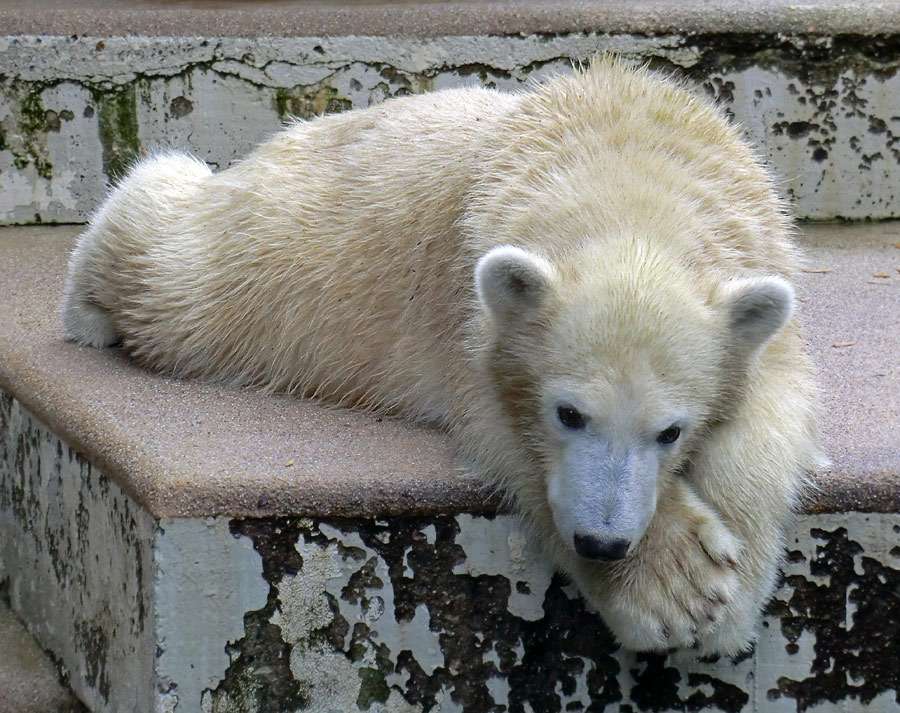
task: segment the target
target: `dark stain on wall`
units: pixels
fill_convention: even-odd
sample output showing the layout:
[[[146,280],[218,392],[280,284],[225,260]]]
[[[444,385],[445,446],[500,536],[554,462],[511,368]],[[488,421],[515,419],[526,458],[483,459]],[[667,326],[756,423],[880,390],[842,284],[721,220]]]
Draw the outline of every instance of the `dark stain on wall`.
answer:
[[[36,576],[40,586],[53,590],[45,594],[47,606],[61,610],[49,636],[70,636],[82,660],[83,671],[71,671],[73,688],[82,689],[84,685],[96,692],[102,700],[110,702],[113,685],[110,673],[110,657],[129,645],[128,633],[135,636],[147,630],[152,591],[148,591],[143,562],[151,543],[143,538],[136,520],[138,508],[125,499],[122,505],[111,494],[109,480],[91,467],[90,463],[27,415],[7,393],[0,390],[0,508],[11,517],[19,533],[18,547],[23,560],[17,565],[31,565],[39,574],[10,570],[11,580]],[[126,553],[125,572],[116,572],[112,581],[134,583],[134,587],[126,587],[125,595],[131,598],[124,617],[109,603],[124,595],[121,591],[97,593],[91,589],[99,564],[97,536],[110,538]],[[77,502],[67,499],[64,490],[75,491]],[[91,512],[101,520],[91,529]],[[82,606],[87,600],[97,603],[93,610]],[[109,507],[109,513],[97,508],[97,502]],[[72,488],[67,481],[74,476],[78,482]]]
[[[212,711],[294,711],[310,705],[304,685],[293,678],[289,665],[292,646],[282,639],[281,629],[271,621],[278,607],[278,585],[283,577],[296,575],[302,568],[302,559],[294,547],[302,532],[293,518],[274,519],[251,519],[230,521],[232,535],[250,537],[263,562],[263,577],[270,585],[266,605],[261,609],[246,613],[244,617],[245,636],[227,648],[232,660],[220,684],[211,694]]]
[[[527,591],[528,583],[498,575],[454,573],[467,556],[457,541],[460,527],[453,516],[424,519],[328,520],[326,524],[360,540],[385,563],[394,595],[394,615],[399,622],[412,620],[423,605],[429,616],[428,625],[439,641],[444,663],[427,672],[411,650],[389,651],[365,621],[348,622],[341,614],[340,602],[329,594],[332,622],[310,634],[309,647],[325,645],[359,665],[360,688],[356,704],[363,710],[377,710],[391,693],[389,678],[398,675],[406,682],[399,691],[407,701],[430,712],[447,693],[463,709],[499,713],[575,711],[594,713],[619,704],[621,711],[697,711],[708,708],[736,713],[745,710],[750,700],[748,692],[707,672],[685,671],[663,654],[638,654],[628,671],[620,671],[617,645],[598,617],[587,610],[560,575],[554,577],[543,598],[543,616],[534,622],[514,615],[509,609],[509,593]],[[385,584],[376,570],[377,557],[324,535],[317,522],[295,518],[232,521],[233,534],[251,537],[263,560],[264,575],[271,587],[266,608],[246,615],[247,635],[231,649],[237,655],[213,697],[224,705],[213,710],[252,710],[223,707],[248,689],[258,691],[262,680],[274,686],[276,678],[289,677],[290,645],[280,639],[280,628],[268,622],[279,606],[276,587],[284,575],[303,574],[303,562],[294,545],[334,546],[354,566],[339,596],[362,611],[378,605]],[[799,614],[799,599],[783,613],[786,636],[793,641],[805,627],[815,627],[825,647],[842,646],[848,662],[854,650],[848,641],[829,642],[828,626],[816,623],[822,619],[836,621],[844,616],[843,590],[820,597],[814,592],[797,595],[816,610]],[[786,683],[779,694],[798,698],[798,709],[815,697],[842,700],[859,692],[830,688],[826,680]],[[488,681],[500,678],[509,686],[508,707],[495,703]],[[289,710],[284,700],[304,704],[304,682],[296,681],[297,689],[283,693],[282,708],[258,708],[262,710]],[[589,705],[571,699],[585,670]],[[893,680],[884,668],[878,668],[885,680],[871,679],[871,691],[881,690]],[[870,665],[857,662],[852,670],[871,677]],[[274,705],[274,697],[254,699],[254,704]],[[374,655],[374,663],[360,664],[366,653]],[[622,691],[623,673],[631,691]],[[808,586],[802,576],[792,586]],[[434,527],[434,539],[425,534],[427,527]],[[860,617],[871,615],[864,607],[857,612]],[[874,657],[876,642],[867,649]]]
[[[89,686],[98,691],[104,702],[108,702],[111,689],[107,668],[107,662],[109,650],[109,641],[106,632],[107,622],[102,620],[93,622],[81,621],[76,624],[76,635],[78,642],[78,647],[85,657],[86,671],[86,680]]]
[[[815,653],[810,676],[801,680],[781,678],[777,689],[769,691],[770,698],[788,697],[796,700],[798,711],[804,711],[818,703],[857,700],[863,706],[885,692],[892,692],[900,704],[900,570],[889,567],[866,555],[860,544],[849,538],[847,530],[842,527],[832,531],[817,529],[812,531],[813,537],[823,543],[816,548],[816,558],[809,562],[810,575],[825,579],[825,584],[800,576],[788,576],[785,582],[795,590],[787,604],[775,601],[769,611],[781,619],[782,632],[789,641],[788,650],[793,652],[801,635],[807,633],[813,636]],[[854,562],[858,557],[859,574]]]

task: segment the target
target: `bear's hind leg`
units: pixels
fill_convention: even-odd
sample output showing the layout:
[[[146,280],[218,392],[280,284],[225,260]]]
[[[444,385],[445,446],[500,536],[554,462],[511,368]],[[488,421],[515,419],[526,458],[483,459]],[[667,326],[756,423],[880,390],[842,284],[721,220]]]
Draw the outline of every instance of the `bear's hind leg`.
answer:
[[[120,341],[120,337],[114,327],[109,313],[99,302],[97,295],[102,291],[104,279],[103,275],[108,273],[110,266],[103,245],[104,234],[94,225],[80,239],[71,256],[62,309],[62,321],[69,338],[82,345],[102,348],[114,345]]]
[[[62,320],[65,328],[70,337],[76,342],[82,345],[102,348],[112,346],[119,342],[120,338],[113,325],[108,313],[100,307],[81,301],[72,295],[68,295],[63,308]]]

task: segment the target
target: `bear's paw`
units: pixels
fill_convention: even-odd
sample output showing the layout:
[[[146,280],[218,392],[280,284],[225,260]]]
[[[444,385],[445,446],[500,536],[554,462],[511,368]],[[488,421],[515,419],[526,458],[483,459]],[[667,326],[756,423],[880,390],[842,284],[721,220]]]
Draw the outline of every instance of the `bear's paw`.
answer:
[[[739,585],[737,570],[742,546],[714,512],[694,497],[679,503],[680,514],[666,512],[669,508],[661,508],[634,554],[616,565],[582,564],[576,577],[578,584],[623,646],[637,651],[658,651],[699,645],[705,650],[738,593]]]

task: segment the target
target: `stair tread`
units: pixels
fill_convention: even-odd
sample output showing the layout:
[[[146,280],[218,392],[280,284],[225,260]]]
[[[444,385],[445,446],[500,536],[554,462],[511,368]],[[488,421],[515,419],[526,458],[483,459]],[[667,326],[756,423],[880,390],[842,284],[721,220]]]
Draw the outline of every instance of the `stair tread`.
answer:
[[[170,0],[120,0],[113,4],[103,0],[35,0],[23,8],[18,0],[0,0],[0,26],[6,27],[5,34],[55,34],[64,36],[149,35],[224,37],[295,36],[394,36],[419,37],[587,32],[631,33],[648,35],[668,33],[776,33],[877,35],[900,28],[900,5],[873,1],[822,0],[801,4],[788,0],[758,0],[739,2],[732,0],[635,0],[617,3],[587,3],[580,0],[503,1],[489,0],[367,2],[300,2],[237,0],[214,2],[199,0],[174,5]]]
[[[149,372],[130,362],[121,351],[83,348],[66,341],[58,315],[67,257],[80,226],[32,226],[0,228],[0,299],[6,318],[0,321],[0,385],[97,466],[156,517],[249,516],[295,514],[314,516],[364,516],[492,511],[500,505],[455,465],[449,440],[437,430],[345,410],[327,409],[313,403],[194,381],[179,381]],[[820,489],[805,506],[809,512],[900,511],[900,333],[897,316],[900,308],[900,223],[803,226],[801,239],[810,269],[798,279],[806,331],[823,390],[823,432],[832,467],[817,479]]]

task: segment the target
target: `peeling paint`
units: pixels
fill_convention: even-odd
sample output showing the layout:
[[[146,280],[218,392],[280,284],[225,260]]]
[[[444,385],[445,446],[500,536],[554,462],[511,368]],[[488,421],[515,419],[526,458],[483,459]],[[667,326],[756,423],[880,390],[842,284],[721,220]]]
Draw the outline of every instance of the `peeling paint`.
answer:
[[[307,707],[310,702],[308,686],[304,681],[296,679],[290,665],[293,643],[287,641],[276,615],[279,610],[278,588],[282,581],[296,576],[304,564],[295,546],[305,520],[293,522],[264,519],[232,522],[230,528],[233,534],[249,538],[255,550],[262,557],[262,578],[270,588],[263,608],[244,613],[245,635],[228,646],[230,664],[216,690],[208,689],[202,693],[202,710],[206,713],[266,712],[272,710],[290,711]]]
[[[278,586],[275,618],[291,647],[291,675],[309,692],[309,710],[534,711],[642,710],[667,711],[711,709],[724,711],[801,710],[824,701],[861,701],[887,712],[897,703],[886,694],[896,689],[895,672],[881,655],[897,617],[889,600],[898,571],[877,558],[888,557],[889,528],[897,525],[898,515],[855,515],[814,515],[798,523],[795,549],[781,589],[773,602],[756,653],[732,661],[698,657],[688,650],[662,655],[621,652],[596,616],[586,609],[575,591],[556,575],[548,581],[545,561],[520,541],[521,532],[514,518],[461,515],[427,520],[321,521],[283,519],[277,527],[293,543],[302,563],[293,560],[289,586]],[[525,582],[531,602],[510,608],[515,582]],[[883,584],[849,589],[844,581],[874,577]],[[254,537],[259,551],[285,551],[288,543],[277,546]],[[861,541],[850,547],[847,532],[856,528]],[[856,677],[837,687],[829,681],[844,680],[844,670]],[[862,645],[881,626],[881,635]],[[853,556],[859,557],[859,573],[854,569]],[[822,669],[827,661],[844,663]]]
[[[553,569],[515,523],[508,530],[495,528],[489,519],[462,514],[458,517],[460,532],[457,542],[467,554],[466,558],[453,569],[454,574],[466,574],[470,576],[489,575],[500,575],[511,583],[507,606],[514,616],[531,621],[542,618],[543,612],[541,605],[542,597],[549,586],[553,576]]]
[[[200,709],[202,691],[219,683],[230,663],[226,647],[245,636],[243,612],[264,607],[269,589],[262,578],[262,562],[248,538],[234,538],[224,520],[208,519],[169,519],[161,521],[154,548],[156,605],[156,673],[158,689],[174,702],[173,713]]]
[[[883,557],[885,544],[897,539],[890,534],[887,522],[881,523],[879,517],[859,515],[871,524],[867,538],[851,537],[848,522],[809,530],[815,549],[803,560],[795,559],[793,565],[805,564],[804,572],[786,572],[784,586],[770,606],[770,611],[779,618],[786,651],[798,655],[802,652],[811,663],[803,676],[782,675],[768,695],[774,700],[784,697],[795,700],[797,711],[804,711],[824,701],[855,701],[869,707],[881,694],[894,693],[894,704],[900,703],[900,595],[900,569]],[[801,639],[808,643],[800,646]]]
[[[276,90],[274,99],[276,111],[281,119],[285,121],[292,118],[309,119],[329,113],[334,113],[347,110],[353,107],[351,100],[340,96],[336,90],[329,86],[316,86],[310,89],[298,86],[289,89],[285,88],[280,88]]]

